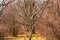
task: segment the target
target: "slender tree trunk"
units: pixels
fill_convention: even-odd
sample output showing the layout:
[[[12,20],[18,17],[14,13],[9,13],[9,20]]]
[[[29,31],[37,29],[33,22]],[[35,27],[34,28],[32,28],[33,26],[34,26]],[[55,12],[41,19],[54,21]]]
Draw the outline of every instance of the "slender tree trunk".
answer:
[[[32,31],[30,36],[29,39],[30,40],[32,40],[33,31],[33,27],[32,26]]]

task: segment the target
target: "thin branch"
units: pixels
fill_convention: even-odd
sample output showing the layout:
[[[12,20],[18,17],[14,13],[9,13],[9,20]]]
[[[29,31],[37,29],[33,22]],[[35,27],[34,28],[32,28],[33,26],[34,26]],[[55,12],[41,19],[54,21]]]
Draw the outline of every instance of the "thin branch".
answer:
[[[48,0],[45,6],[40,14],[38,13],[40,15],[40,19],[45,10],[49,2],[49,0]]]

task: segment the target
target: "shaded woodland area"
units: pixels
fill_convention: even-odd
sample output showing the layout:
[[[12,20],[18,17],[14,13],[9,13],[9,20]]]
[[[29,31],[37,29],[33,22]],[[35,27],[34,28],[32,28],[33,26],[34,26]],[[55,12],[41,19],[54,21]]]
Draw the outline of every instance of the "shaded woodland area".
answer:
[[[3,0],[2,3],[3,4],[0,4],[2,7],[1,11],[0,12],[0,37],[5,37],[12,36],[17,37],[17,35],[26,34],[30,33],[30,35],[29,40],[31,40],[33,34],[41,34],[38,36],[46,37],[47,39],[48,40],[54,40],[51,38],[55,37],[59,39],[57,40],[60,40],[60,0],[47,0],[45,1],[43,0],[43,2],[38,2],[38,0],[21,0],[23,1],[19,0],[11,0],[8,2],[7,3]]]

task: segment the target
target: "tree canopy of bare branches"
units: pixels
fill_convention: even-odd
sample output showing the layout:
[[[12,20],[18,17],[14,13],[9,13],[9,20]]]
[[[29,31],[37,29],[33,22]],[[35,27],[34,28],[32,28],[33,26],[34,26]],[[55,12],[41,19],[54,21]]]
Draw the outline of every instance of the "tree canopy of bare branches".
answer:
[[[31,40],[33,34],[35,34],[37,32],[45,36],[47,36],[48,33],[49,37],[51,37],[51,34],[53,36],[55,35],[60,40],[60,33],[59,33],[60,31],[59,28],[60,28],[60,23],[59,23],[60,22],[60,19],[59,18],[60,18],[60,3],[59,3],[59,0],[55,0],[55,1],[54,0],[47,0],[47,1],[43,0],[42,2],[41,0],[13,0],[13,1],[12,0],[6,3],[4,2],[4,0],[3,1],[1,5],[2,5],[2,9],[1,12],[2,13],[0,17],[0,25],[5,25],[3,27],[6,26],[6,28],[4,29],[1,27],[2,28],[2,31],[4,30],[8,30],[8,31],[5,32],[9,32],[8,35],[10,34],[10,35],[12,35],[12,36],[17,36],[20,29],[23,29],[23,31],[25,31],[25,32],[30,32],[30,37],[29,37],[29,40]],[[2,33],[4,34],[4,32],[0,32],[0,35]],[[19,29],[19,28],[21,28]],[[39,30],[37,31],[37,30]],[[9,30],[8,29],[9,29]],[[44,34],[43,33],[44,33]],[[6,35],[6,34],[5,34]],[[2,36],[2,35],[1,35]],[[52,40],[52,39],[51,40]]]

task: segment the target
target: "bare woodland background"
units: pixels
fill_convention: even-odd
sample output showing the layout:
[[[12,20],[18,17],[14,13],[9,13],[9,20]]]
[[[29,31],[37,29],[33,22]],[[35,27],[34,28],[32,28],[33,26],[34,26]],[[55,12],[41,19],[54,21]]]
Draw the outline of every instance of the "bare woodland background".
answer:
[[[56,37],[60,40],[60,0],[49,0],[45,1],[43,0],[44,2],[43,3],[39,2],[41,3],[37,2],[37,0],[25,0],[21,2],[21,0],[10,0],[9,2],[5,3],[4,0],[3,0],[2,4],[0,4],[2,7],[1,11],[0,12],[0,37],[4,37],[7,36],[5,37],[12,36],[17,36],[18,35],[31,33],[30,36],[30,40],[31,40],[32,34],[41,34],[38,36],[42,36],[48,38],[50,40],[54,37]]]

